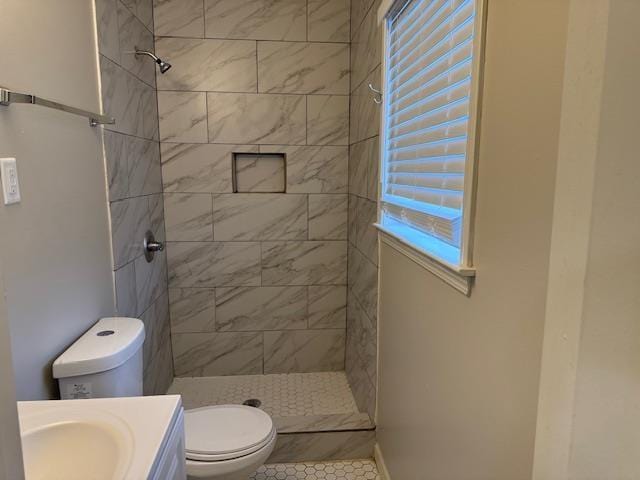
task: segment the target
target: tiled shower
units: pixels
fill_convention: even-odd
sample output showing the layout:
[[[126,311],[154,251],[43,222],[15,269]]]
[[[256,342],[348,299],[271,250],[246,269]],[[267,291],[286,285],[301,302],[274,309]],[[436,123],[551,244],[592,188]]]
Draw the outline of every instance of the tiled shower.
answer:
[[[276,420],[295,433],[326,431],[343,436],[321,441],[371,448],[376,379],[377,237],[372,225],[376,216],[378,107],[368,85],[379,87],[379,32],[376,19],[377,1],[361,0],[155,0],[96,0],[104,109],[117,118],[116,132],[104,131],[110,192],[117,301],[120,314],[143,316],[148,333],[145,349],[145,392],[164,393],[176,376],[172,390],[183,394],[186,404],[206,402],[225,400],[221,392],[238,392],[236,385],[271,398],[305,398],[314,391],[329,403],[344,394],[343,385],[353,396],[353,409],[334,406],[312,420]],[[166,243],[166,252],[149,265],[141,255],[140,242],[147,228]],[[166,73],[153,75],[154,63],[137,60],[130,52],[136,47],[151,50],[174,66]],[[229,393],[228,401],[239,401]]]
[[[177,376],[194,376],[283,373],[344,370],[345,320],[346,316],[349,70],[348,12],[345,2],[333,2],[328,12],[324,1],[306,2],[242,2],[220,1],[195,4],[187,13],[180,2],[161,2],[156,9],[156,54],[172,61],[174,68],[157,78],[171,308],[174,367]],[[325,25],[316,21],[316,14],[339,20]],[[262,154],[283,154],[282,161]]]

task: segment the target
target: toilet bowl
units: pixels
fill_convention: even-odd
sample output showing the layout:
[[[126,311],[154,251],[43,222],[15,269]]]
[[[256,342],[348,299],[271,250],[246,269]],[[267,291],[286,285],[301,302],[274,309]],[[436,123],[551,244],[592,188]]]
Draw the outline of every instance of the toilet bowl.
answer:
[[[265,412],[257,408],[241,405],[215,405],[185,411],[185,435],[186,471],[189,479],[205,479],[244,480],[265,462],[273,450],[277,437],[276,429],[270,416]]]

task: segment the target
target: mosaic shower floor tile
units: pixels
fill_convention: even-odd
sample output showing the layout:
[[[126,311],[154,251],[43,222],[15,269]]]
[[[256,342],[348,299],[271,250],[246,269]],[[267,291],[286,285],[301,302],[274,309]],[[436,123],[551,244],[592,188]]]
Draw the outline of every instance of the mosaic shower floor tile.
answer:
[[[186,409],[219,404],[240,404],[249,399],[257,399],[261,401],[261,408],[274,417],[313,416],[326,415],[357,414],[358,410],[344,372],[321,372],[319,373],[307,373],[205,377],[176,377],[169,390],[168,394],[181,394]]]
[[[352,461],[329,462],[315,463],[305,463],[269,464],[261,467],[254,474],[249,477],[249,480],[380,480],[375,463],[370,460],[356,460]]]

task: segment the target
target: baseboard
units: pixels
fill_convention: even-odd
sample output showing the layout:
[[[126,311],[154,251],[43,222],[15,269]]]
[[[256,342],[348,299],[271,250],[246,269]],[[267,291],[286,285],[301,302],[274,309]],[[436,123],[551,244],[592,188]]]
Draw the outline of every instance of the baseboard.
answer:
[[[381,449],[379,444],[377,442],[374,447],[374,457],[381,480],[391,480],[391,477],[385,463]]]

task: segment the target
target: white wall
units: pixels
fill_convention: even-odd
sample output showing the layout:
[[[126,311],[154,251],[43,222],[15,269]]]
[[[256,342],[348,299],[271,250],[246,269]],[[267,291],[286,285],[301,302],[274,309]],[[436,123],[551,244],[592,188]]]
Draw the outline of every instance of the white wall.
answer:
[[[489,2],[484,94],[478,175],[478,191],[474,256],[479,275],[470,298],[465,297],[388,246],[381,246],[380,299],[380,367],[378,421],[378,439],[392,479],[529,480],[532,472],[539,374],[545,310],[567,24],[568,0],[511,0]]]
[[[104,166],[99,128],[90,128],[85,118],[30,105],[0,108],[0,156],[17,156],[22,198],[20,205],[0,206],[0,242],[8,315],[11,333],[17,395],[19,399],[41,399],[56,396],[56,390],[49,367],[54,358],[101,316],[113,314],[114,306]],[[3,47],[0,51],[0,84],[16,90],[31,93],[96,112],[100,107],[98,83],[93,2],[72,0],[41,1],[3,0],[0,18],[0,39]]]

